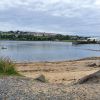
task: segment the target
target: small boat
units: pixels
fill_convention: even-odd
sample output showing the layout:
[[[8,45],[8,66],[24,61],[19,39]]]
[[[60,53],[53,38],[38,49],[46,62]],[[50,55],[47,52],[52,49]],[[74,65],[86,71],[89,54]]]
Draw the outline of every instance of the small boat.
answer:
[[[1,49],[8,49],[5,47],[1,47]]]

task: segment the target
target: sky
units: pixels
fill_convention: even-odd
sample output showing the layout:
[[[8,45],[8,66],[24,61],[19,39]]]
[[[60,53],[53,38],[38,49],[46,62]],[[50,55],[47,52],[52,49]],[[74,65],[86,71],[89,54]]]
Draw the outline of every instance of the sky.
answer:
[[[1,31],[20,30],[27,31],[46,32],[52,32],[65,34],[80,35],[91,35],[100,36],[100,0],[0,0],[0,29]]]

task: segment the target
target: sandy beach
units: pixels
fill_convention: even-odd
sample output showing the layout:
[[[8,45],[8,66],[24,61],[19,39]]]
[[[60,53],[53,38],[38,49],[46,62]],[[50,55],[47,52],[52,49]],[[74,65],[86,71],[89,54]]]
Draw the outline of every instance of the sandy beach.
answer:
[[[87,58],[79,60],[70,61],[56,62],[40,62],[22,63],[16,63],[16,69],[23,75],[21,76],[4,76],[0,77],[0,100],[100,100],[100,61],[100,57],[94,57],[92,58]],[[44,75],[46,81],[35,80],[37,79],[35,78],[39,75]]]
[[[89,58],[86,58],[78,60],[69,61],[55,62],[38,62],[22,63],[16,63],[16,67],[19,72],[23,75],[27,77],[34,78],[41,74],[43,74],[50,83],[62,83],[66,84],[72,82],[72,81],[76,81],[85,76],[95,72],[99,70],[100,70],[100,57],[93,57]],[[89,65],[93,64],[94,62],[96,65],[95,67],[95,65],[91,67]]]

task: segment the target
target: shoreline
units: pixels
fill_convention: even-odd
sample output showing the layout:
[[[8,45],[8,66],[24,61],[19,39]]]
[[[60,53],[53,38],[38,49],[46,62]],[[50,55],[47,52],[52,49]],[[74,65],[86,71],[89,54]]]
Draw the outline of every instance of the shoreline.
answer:
[[[98,57],[88,57],[76,59],[72,60],[68,60],[58,61],[26,61],[20,62],[14,61],[15,64],[20,64],[27,63],[25,64],[30,63],[56,63],[69,62],[77,61],[86,60],[95,60],[100,59],[99,55]]]
[[[91,58],[86,58],[78,60],[69,61],[61,62],[48,62],[42,63],[24,63],[16,64],[16,69],[20,72],[22,76],[8,76],[0,77],[0,90],[1,90],[0,94],[0,98],[6,100],[4,99],[9,99],[9,100],[14,99],[27,100],[27,99],[34,100],[32,99],[41,100],[49,100],[47,99],[54,100],[77,100],[84,100],[82,99],[91,100],[89,99],[98,100],[100,99],[100,74],[98,74],[98,77],[89,77],[91,78],[83,83],[84,84],[79,83],[80,78],[81,80],[85,77],[99,71],[100,73],[100,57],[89,57]],[[45,82],[38,80],[35,79],[39,77],[38,75],[43,75],[45,78]],[[92,66],[89,65],[93,64],[92,65]]]

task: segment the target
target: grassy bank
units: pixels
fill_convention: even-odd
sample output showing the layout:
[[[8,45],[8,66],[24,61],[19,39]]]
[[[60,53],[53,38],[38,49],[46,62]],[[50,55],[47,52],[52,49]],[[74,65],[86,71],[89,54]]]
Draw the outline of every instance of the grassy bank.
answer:
[[[10,59],[6,58],[0,58],[0,75],[19,75],[19,74],[16,69],[14,64]]]
[[[60,42],[75,42],[77,40],[63,40]]]

